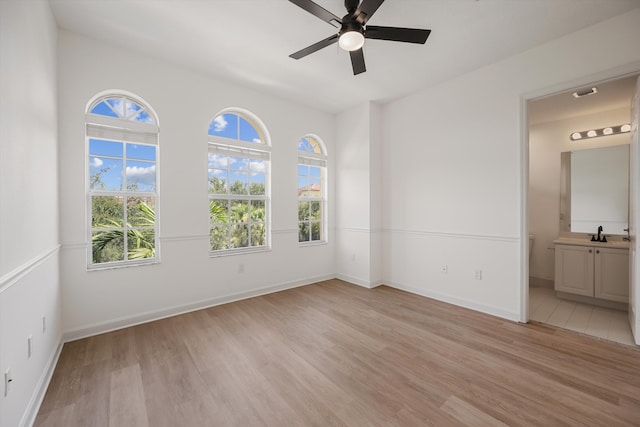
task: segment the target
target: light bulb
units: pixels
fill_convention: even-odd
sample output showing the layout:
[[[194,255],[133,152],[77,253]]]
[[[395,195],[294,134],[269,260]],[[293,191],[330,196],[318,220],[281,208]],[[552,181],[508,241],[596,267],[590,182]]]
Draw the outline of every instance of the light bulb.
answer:
[[[587,132],[587,136],[590,137],[595,137],[597,136],[597,132],[594,130],[590,130]]]
[[[571,137],[572,140],[578,140],[582,138],[582,135],[578,132],[576,132],[572,134]]]
[[[621,132],[630,132],[631,128],[630,124],[626,124],[621,127]]]
[[[363,45],[365,40],[364,36],[361,32],[357,31],[347,31],[342,34],[339,39],[339,45],[343,50],[350,51],[354,51],[360,49]]]

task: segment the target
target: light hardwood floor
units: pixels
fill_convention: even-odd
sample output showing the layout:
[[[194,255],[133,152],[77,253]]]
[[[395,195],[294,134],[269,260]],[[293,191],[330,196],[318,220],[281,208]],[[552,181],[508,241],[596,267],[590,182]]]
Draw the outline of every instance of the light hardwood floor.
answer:
[[[557,298],[555,292],[552,288],[530,287],[529,311],[531,320],[544,323],[627,345],[635,345],[629,323],[627,312],[614,309],[601,307]]]
[[[640,350],[540,324],[518,324],[382,286],[371,290],[333,280],[211,308],[65,344],[52,380],[36,420],[35,426],[347,426],[421,426],[425,425],[528,426],[588,425],[617,426],[640,425]]]

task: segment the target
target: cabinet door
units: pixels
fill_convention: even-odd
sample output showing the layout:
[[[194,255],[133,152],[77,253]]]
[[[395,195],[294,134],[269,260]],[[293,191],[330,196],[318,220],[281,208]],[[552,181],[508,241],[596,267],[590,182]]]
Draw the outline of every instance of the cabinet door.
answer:
[[[581,246],[555,245],[555,290],[570,293],[594,297],[594,257],[593,248]]]
[[[629,294],[629,258],[628,251],[619,249],[601,248],[597,248],[595,255],[595,297],[621,302],[628,302]]]

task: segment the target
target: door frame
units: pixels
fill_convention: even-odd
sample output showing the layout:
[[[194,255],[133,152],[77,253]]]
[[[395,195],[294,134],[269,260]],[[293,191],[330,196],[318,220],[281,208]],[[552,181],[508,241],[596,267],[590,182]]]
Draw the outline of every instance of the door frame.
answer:
[[[519,302],[520,322],[528,324],[529,318],[529,228],[529,206],[528,202],[529,182],[529,144],[528,101],[553,95],[590,85],[640,74],[640,60],[626,65],[609,69],[598,73],[586,75],[578,78],[562,82],[525,93],[520,96],[520,142],[519,146],[520,154],[520,213],[520,262],[521,266],[520,271]],[[636,276],[635,283],[631,283],[636,295],[640,295],[640,277]],[[640,168],[640,159],[632,159],[636,162],[635,167]],[[640,215],[638,211],[635,216]]]

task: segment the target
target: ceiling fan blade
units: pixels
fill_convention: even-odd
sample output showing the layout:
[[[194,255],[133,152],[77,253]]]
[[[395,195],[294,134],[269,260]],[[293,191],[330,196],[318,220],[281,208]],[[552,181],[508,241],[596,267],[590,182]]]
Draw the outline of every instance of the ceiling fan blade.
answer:
[[[357,75],[366,71],[363,52],[362,48],[354,51],[350,51],[350,56],[354,75]]]
[[[317,4],[310,0],[289,0],[291,3],[295,4],[301,8],[322,20],[332,25],[337,28],[340,28],[342,22],[341,18],[340,18],[323,8]]]
[[[338,36],[339,35],[335,34],[331,36],[307,47],[288,56],[294,59],[300,59],[323,48],[335,43],[338,41]]]
[[[371,39],[377,39],[413,43],[424,44],[431,33],[431,30],[408,28],[393,27],[371,26],[367,26],[365,32],[365,37]]]
[[[371,17],[377,10],[384,1],[385,0],[363,0],[356,11],[354,15],[359,23],[365,25]]]

